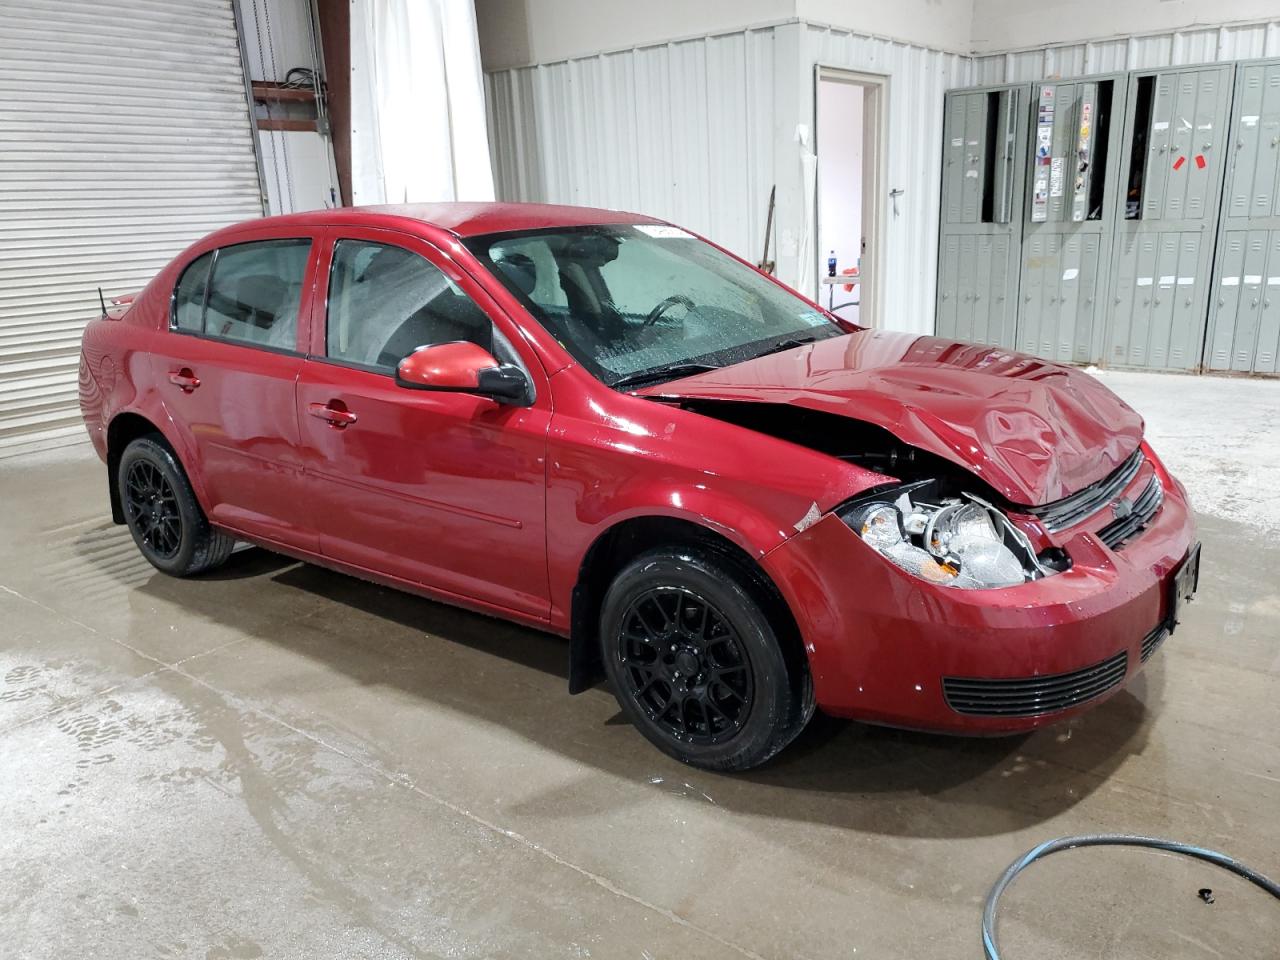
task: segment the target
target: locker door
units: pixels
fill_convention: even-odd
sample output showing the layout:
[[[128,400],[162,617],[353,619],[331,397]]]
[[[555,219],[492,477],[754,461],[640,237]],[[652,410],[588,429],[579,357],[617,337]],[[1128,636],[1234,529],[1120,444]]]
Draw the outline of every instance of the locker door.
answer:
[[[986,100],[985,94],[975,94],[965,97],[963,164],[960,217],[963,223],[975,223],[980,221],[982,195],[981,191],[984,156]]]
[[[1016,338],[1018,350],[1027,353],[1037,353],[1038,326],[1045,311],[1043,273],[1047,236],[1036,236],[1025,242],[1025,253],[1021,270],[1021,281],[1022,301],[1018,315]]]
[[[978,343],[989,343],[991,335],[990,330],[991,313],[993,306],[991,295],[992,289],[992,236],[981,236],[976,238],[976,263],[974,276],[975,280],[973,298],[973,326],[968,340]]]
[[[1064,241],[1060,235],[1051,235],[1046,238],[1045,253],[1041,267],[1041,281],[1044,307],[1037,322],[1035,346],[1033,353],[1046,358],[1055,358],[1055,333],[1061,322],[1061,277]]]
[[[1151,305],[1149,331],[1146,349],[1146,364],[1155,367],[1168,367],[1168,345],[1173,322],[1178,260],[1181,234],[1170,232],[1160,235],[1151,290]]]
[[[1059,286],[1059,297],[1058,322],[1051,328],[1046,327],[1043,336],[1049,350],[1041,355],[1060,361],[1071,360],[1073,353],[1072,347],[1077,331],[1079,300],[1078,295],[1082,262],[1082,237],[1074,236],[1064,240],[1058,268],[1056,272]]]
[[[940,337],[956,338],[957,311],[959,287],[959,257],[960,237],[952,235],[943,238],[941,264],[939,283],[939,302],[937,318],[937,332]]]
[[[1280,351],[1280,230],[1274,230],[1270,235],[1266,274],[1254,367],[1254,371],[1270,373],[1280,372],[1280,364],[1277,360],[1277,355]]]
[[[1243,267],[1239,289],[1239,302],[1231,355],[1231,370],[1250,371],[1256,345],[1263,295],[1263,281],[1267,258],[1269,235],[1263,231],[1249,231],[1245,245]]]
[[[1179,99],[1179,127],[1174,139],[1177,158],[1172,163],[1183,161],[1180,172],[1185,172],[1181,218],[1192,220],[1203,220],[1209,212],[1209,204],[1221,173],[1220,159],[1225,160],[1226,153],[1220,150],[1219,142],[1229,142],[1222,136],[1223,120],[1227,115],[1227,103],[1230,90],[1230,76],[1219,70],[1206,70],[1193,75],[1195,79],[1193,95],[1184,110],[1181,93]]]
[[[947,224],[961,223],[962,188],[964,168],[964,119],[968,101],[976,95],[956,95],[947,98],[944,131],[944,217]]]
[[[1198,266],[1201,262],[1201,235],[1197,233],[1183,233],[1179,241],[1175,286],[1172,292],[1173,302],[1172,326],[1168,336],[1167,365],[1172,368],[1191,369],[1197,364],[1200,350],[1199,333],[1204,310],[1202,296],[1206,278],[1198,276]]]
[[[1153,233],[1140,236],[1137,251],[1135,307],[1129,330],[1127,362],[1132,365],[1147,366],[1147,346],[1149,339],[1159,235]]]
[[[1138,290],[1136,286],[1137,252],[1141,239],[1138,234],[1122,233],[1116,239],[1116,267],[1112,301],[1113,312],[1109,332],[1108,358],[1114,362],[1124,363],[1127,358],[1128,333],[1136,308]]]
[[[1156,221],[1164,218],[1167,174],[1169,164],[1165,162],[1169,148],[1170,132],[1177,91],[1177,74],[1162,74],[1156,76],[1147,146],[1147,152],[1141,216],[1144,221]]]
[[[1233,231],[1222,235],[1221,249],[1215,321],[1208,350],[1207,366],[1214,370],[1225,370],[1230,368],[1236,326],[1240,301],[1240,285],[1244,267],[1244,256],[1248,238],[1247,231]]]
[[[1265,172],[1266,160],[1276,152],[1268,146],[1264,147],[1262,133],[1265,122],[1263,118],[1267,76],[1274,69],[1259,65],[1242,67],[1236,90],[1237,102],[1235,124],[1234,163],[1229,173],[1224,203],[1227,218],[1245,218],[1256,212],[1255,199],[1262,203],[1258,188],[1268,179]],[[1267,193],[1265,209],[1256,211],[1265,216],[1270,213],[1271,196]],[[1274,73],[1280,80],[1280,69]]]
[[[976,292],[975,273],[975,253],[977,236],[965,236],[960,239],[959,286],[960,295],[957,307],[956,332],[956,339],[963,341],[971,341],[974,325],[974,297]]]
[[[990,338],[987,343],[1012,349],[1014,345],[1015,309],[1016,303],[1008,291],[1009,276],[1011,272],[1010,255],[1011,242],[1007,236],[998,236],[994,238],[992,260],[993,267],[991,289],[993,300],[991,311]],[[1277,259],[1277,272],[1280,272],[1280,259]]]
[[[1075,335],[1068,351],[1063,357],[1079,363],[1089,363],[1097,357],[1095,347],[1097,339],[1094,327],[1098,321],[1095,306],[1097,299],[1097,283],[1099,274],[1101,238],[1095,234],[1083,237],[1078,292],[1078,309]]]

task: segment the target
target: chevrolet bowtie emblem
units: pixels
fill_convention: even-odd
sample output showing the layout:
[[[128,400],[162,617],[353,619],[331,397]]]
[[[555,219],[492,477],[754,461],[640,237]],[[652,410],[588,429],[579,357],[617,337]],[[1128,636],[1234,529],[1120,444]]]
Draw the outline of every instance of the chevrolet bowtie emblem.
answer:
[[[1112,505],[1116,519],[1123,519],[1129,516],[1133,510],[1133,503],[1127,499],[1121,499]]]

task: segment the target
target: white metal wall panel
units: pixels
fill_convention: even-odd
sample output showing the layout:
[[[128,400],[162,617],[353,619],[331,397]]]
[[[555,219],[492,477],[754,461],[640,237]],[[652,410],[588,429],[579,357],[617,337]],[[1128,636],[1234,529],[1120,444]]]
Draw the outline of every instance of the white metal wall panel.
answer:
[[[972,82],[972,59],[963,56],[810,24],[802,33],[801,63],[848,69],[888,76],[888,146],[884,190],[902,190],[896,205],[882,197],[885,213],[883,316],[886,328],[932,335],[935,328],[936,271],[938,263],[938,218],[942,173],[943,91]],[[812,109],[807,118],[797,118],[797,122],[812,123]]]
[[[637,211],[679,222],[753,261],[760,257],[769,191],[773,184],[774,30],[765,28],[486,74],[491,144],[494,152],[496,189],[500,199],[566,203]]]
[[[262,212],[259,185],[231,0],[205,0],[180,4],[155,0],[0,0],[0,455],[83,437],[76,397],[77,355],[84,322],[99,313],[97,287],[110,296],[140,289],[174,253],[209,230]]]
[[[1210,28],[1198,28],[1141,36],[1076,43],[977,57],[974,63],[973,84],[993,84],[1199,64],[1256,58],[1280,56],[1280,18],[1272,21]]]

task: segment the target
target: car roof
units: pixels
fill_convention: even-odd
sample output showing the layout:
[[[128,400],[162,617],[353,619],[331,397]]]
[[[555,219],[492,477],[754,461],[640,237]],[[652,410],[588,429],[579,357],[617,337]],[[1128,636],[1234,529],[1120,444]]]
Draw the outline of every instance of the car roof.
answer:
[[[343,207],[270,217],[243,223],[235,226],[312,227],[341,225],[380,226],[404,226],[404,220],[417,221],[452,233],[460,237],[548,228],[627,223],[661,223],[654,218],[627,212],[574,206],[531,203],[482,202],[446,202]]]

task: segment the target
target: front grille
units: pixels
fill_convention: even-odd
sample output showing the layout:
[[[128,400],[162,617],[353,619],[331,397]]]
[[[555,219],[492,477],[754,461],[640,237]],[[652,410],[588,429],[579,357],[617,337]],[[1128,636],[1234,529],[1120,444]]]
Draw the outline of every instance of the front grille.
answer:
[[[1149,484],[1132,504],[1131,510],[1126,516],[1118,517],[1098,531],[1098,536],[1110,549],[1117,550],[1148,525],[1161,506],[1163,499],[1163,489],[1158,477],[1153,476]]]
[[[1143,640],[1141,644],[1141,660],[1144,664],[1150,657],[1169,636],[1170,632],[1166,624],[1161,624],[1149,633]]]
[[[1028,508],[1027,512],[1039,518],[1050,532],[1057,532],[1070,527],[1088,518],[1116,499],[1137,474],[1145,458],[1140,447],[1115,470],[1105,478],[1063,499],[1047,505]]]
[[[1058,712],[1091,700],[1105,693],[1122,682],[1127,672],[1128,654],[1123,651],[1108,659],[1083,669],[1057,675],[1012,679],[943,678],[944,695],[950,707],[958,713],[982,716],[1029,717]]]

